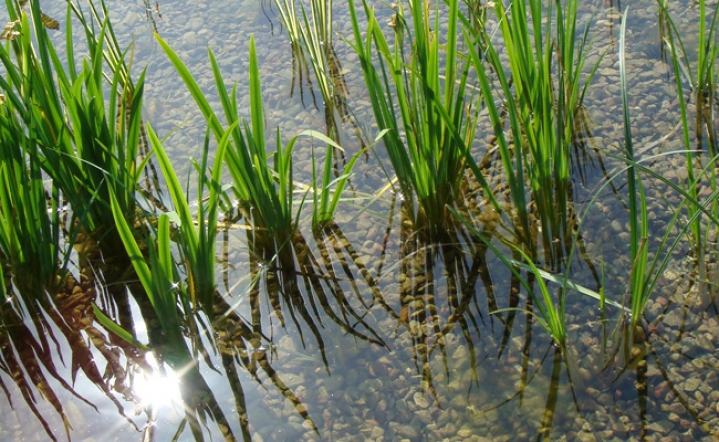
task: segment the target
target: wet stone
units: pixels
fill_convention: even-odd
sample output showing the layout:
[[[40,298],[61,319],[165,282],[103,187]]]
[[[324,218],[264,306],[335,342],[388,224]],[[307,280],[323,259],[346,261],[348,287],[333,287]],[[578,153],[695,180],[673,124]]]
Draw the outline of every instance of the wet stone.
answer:
[[[698,388],[701,383],[699,379],[695,378],[688,378],[684,384],[684,390],[687,391],[694,391]]]
[[[451,422],[442,428],[442,434],[446,437],[450,437],[456,435],[457,431],[457,430],[456,426],[452,423]]]
[[[383,437],[384,437],[384,430],[380,427],[377,426],[373,427],[370,434],[370,438],[374,440],[378,440]]]
[[[413,426],[409,425],[399,425],[396,431],[399,436],[405,437],[411,440],[416,440],[419,438],[419,434],[417,430]]]
[[[471,429],[464,427],[460,429],[459,429],[456,435],[462,438],[462,440],[466,440],[470,438],[471,435],[472,437],[473,432]]]
[[[663,320],[664,325],[671,327],[677,327],[681,325],[684,320],[683,315],[680,309],[676,309],[667,314]]]
[[[706,335],[700,335],[697,340],[698,345],[703,349],[707,351],[713,352],[716,348],[711,339],[711,334],[707,333]]]
[[[647,430],[661,434],[667,434],[675,426],[671,422],[667,421],[661,421],[659,422],[654,422],[647,425]]]
[[[421,409],[425,409],[429,407],[429,401],[426,396],[426,395],[421,392],[417,392],[413,395],[413,399],[416,406]]]
[[[415,414],[417,418],[422,424],[427,425],[431,424],[434,420],[430,412],[431,411],[424,409],[426,410],[418,410]]]

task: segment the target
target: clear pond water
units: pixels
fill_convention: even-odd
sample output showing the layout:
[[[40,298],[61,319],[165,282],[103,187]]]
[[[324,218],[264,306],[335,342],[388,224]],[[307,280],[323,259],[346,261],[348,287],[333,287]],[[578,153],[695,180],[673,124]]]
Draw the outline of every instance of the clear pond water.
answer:
[[[245,229],[228,228],[222,236],[223,258],[217,268],[225,318],[210,324],[207,334],[198,334],[197,366],[181,374],[158,366],[149,352],[134,351],[96,323],[84,324],[72,335],[50,316],[34,322],[18,320],[17,333],[4,335],[1,351],[40,361],[38,371],[3,365],[0,375],[6,398],[0,402],[0,440],[36,441],[67,438],[61,412],[32,384],[23,390],[13,380],[14,369],[39,374],[58,399],[75,441],[196,440],[187,423],[180,389],[195,386],[201,433],[208,440],[307,441],[366,441],[652,440],[673,441],[716,440],[719,434],[718,318],[716,301],[700,302],[691,254],[682,249],[661,277],[642,326],[626,341],[627,313],[608,305],[603,312],[594,299],[572,290],[567,305],[569,348],[561,353],[534,317],[522,311],[491,312],[511,307],[528,308],[526,292],[494,253],[458,234],[454,243],[426,244],[406,225],[400,195],[380,191],[387,182],[379,166],[382,153],[359,161],[352,182],[355,202],[346,205],[333,228],[315,235],[304,222],[295,252],[312,257],[291,274],[277,274],[253,257]],[[215,92],[206,47],[216,53],[227,82],[238,82],[241,112],[249,114],[246,90],[249,35],[254,34],[260,58],[267,129],[281,128],[284,137],[326,126],[320,100],[315,108],[309,86],[302,83],[292,95],[293,69],[290,46],[271,2],[218,0],[161,2],[149,12],[143,3],[107,1],[116,34],[125,44],[134,41],[133,69],[147,68],[145,115],[165,141],[181,176],[190,170],[188,159],[198,155],[205,132],[204,120],[152,35],[152,15],[159,34],[175,49],[210,96]],[[608,187],[589,205],[607,173],[620,165],[607,154],[619,150],[623,134],[617,59],[617,37],[623,5],[585,1],[579,23],[592,25],[594,60],[607,51],[586,97],[587,126],[574,169],[574,200],[580,210],[589,207],[582,231],[585,251],[572,262],[571,280],[596,290],[603,281],[608,298],[623,303],[629,269],[625,201]],[[629,5],[628,48],[632,122],[637,148],[648,156],[679,147],[677,98],[667,65],[662,61],[656,3],[644,0]],[[335,47],[347,85],[354,124],[344,126],[348,154],[356,153],[355,126],[370,135],[375,130],[356,57],[338,35]],[[667,224],[666,204],[674,199],[659,182],[647,185],[654,230]],[[130,296],[126,307],[140,342],[147,342],[153,325],[144,323],[141,307]],[[692,36],[698,10],[684,2],[671,6],[687,36]],[[668,155],[651,163],[668,176],[681,174],[680,157]],[[343,2],[335,3],[335,30],[347,36],[351,28]],[[311,170],[309,148],[298,150],[295,166],[301,176]],[[509,230],[507,218],[488,219],[502,236]],[[65,17],[61,4],[42,4],[50,16]],[[479,121],[479,140],[491,139],[489,121]],[[67,336],[81,336],[86,349],[71,345]],[[391,16],[390,8],[377,2],[376,7]],[[250,289],[254,277],[261,282]]]

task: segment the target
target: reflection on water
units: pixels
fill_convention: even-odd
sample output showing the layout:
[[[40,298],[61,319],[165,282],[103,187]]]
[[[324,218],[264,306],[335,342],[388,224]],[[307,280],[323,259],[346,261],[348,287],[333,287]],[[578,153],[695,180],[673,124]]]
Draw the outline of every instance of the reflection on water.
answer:
[[[66,418],[73,438],[99,437],[97,424],[124,429],[126,439],[159,440],[197,438],[285,440],[343,440],[352,438],[430,440],[486,434],[505,440],[570,438],[639,438],[643,435],[674,434],[697,438],[713,433],[718,381],[715,370],[716,318],[678,303],[679,295],[657,301],[662,310],[651,309],[647,330],[624,331],[627,321],[605,318],[585,298],[574,299],[569,308],[577,326],[571,329],[569,350],[561,352],[530,316],[515,310],[492,316],[489,312],[511,306],[533,307],[515,277],[478,243],[470,248],[469,237],[442,244],[423,243],[404,226],[401,216],[369,238],[366,233],[345,235],[338,224],[304,238],[298,236],[291,251],[295,266],[287,270],[271,259],[254,262],[248,268],[257,282],[239,305],[217,302],[218,319],[191,341],[196,363],[179,370],[158,345],[157,359],[133,349],[81,316],[78,322],[83,337],[69,346],[73,333],[63,333],[63,325],[74,320],[70,309],[91,293],[74,295],[60,304],[66,319],[49,324],[44,314],[30,328],[13,309],[4,308],[3,384],[18,412],[5,415],[45,422],[47,433],[64,439],[61,421]],[[142,340],[159,330],[158,323],[139,302],[129,300],[129,309],[116,304],[115,317]],[[193,385],[190,395],[169,380],[174,372],[182,388]],[[188,420],[186,405],[195,407],[196,423]],[[11,392],[20,390],[36,400],[23,401]],[[382,259],[369,259],[366,241],[374,242],[374,256]],[[12,436],[35,433],[19,426]],[[60,346],[68,371],[57,357]],[[150,389],[160,395],[160,403],[150,397]],[[38,377],[40,364],[50,376]],[[24,381],[10,373],[28,373]],[[26,407],[37,416],[23,417]],[[93,406],[102,411],[96,420]]]

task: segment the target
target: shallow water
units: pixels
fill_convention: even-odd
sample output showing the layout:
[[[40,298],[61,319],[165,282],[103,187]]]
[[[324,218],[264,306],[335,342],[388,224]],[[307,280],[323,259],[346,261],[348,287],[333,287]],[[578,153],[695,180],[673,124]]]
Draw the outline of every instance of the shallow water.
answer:
[[[494,310],[528,305],[526,293],[492,252],[457,237],[463,248],[424,243],[404,226],[399,196],[387,192],[361,214],[351,206],[338,216],[338,226],[320,238],[303,223],[304,253],[316,260],[293,274],[276,275],[250,258],[246,231],[229,229],[226,240],[229,265],[218,264],[220,288],[227,302],[228,319],[213,326],[211,339],[201,337],[208,355],[197,355],[199,371],[213,396],[201,400],[211,408],[201,430],[214,440],[249,437],[255,440],[540,440],[715,440],[719,431],[719,401],[716,348],[719,343],[719,325],[715,304],[697,306],[691,259],[679,249],[677,263],[668,267],[648,308],[645,328],[626,343],[622,330],[628,322],[614,306],[602,313],[593,299],[572,291],[567,304],[569,348],[563,355],[553,345],[549,335],[530,315],[512,310],[491,316]],[[179,54],[209,94],[214,90],[205,47],[215,51],[227,82],[239,82],[239,97],[246,97],[248,35],[255,34],[261,65],[267,129],[279,125],[286,138],[307,129],[324,129],[324,113],[291,92],[292,62],[287,39],[269,3],[220,1],[159,3],[162,19],[155,13],[156,30]],[[622,302],[628,272],[625,203],[607,188],[591,207],[588,203],[607,171],[619,165],[605,154],[617,151],[623,138],[617,62],[618,4],[588,3],[581,20],[593,23],[595,56],[608,50],[585,102],[590,119],[586,148],[574,171],[574,202],[590,210],[582,229],[587,254],[572,264],[572,280],[593,289],[604,280],[608,298]],[[130,374],[139,364],[103,331],[105,348],[113,349],[114,360],[93,341],[91,360],[112,390],[106,394],[77,370],[72,350],[56,324],[47,331],[30,328],[33,341],[40,341],[44,332],[57,338],[47,346],[60,375],[47,381],[68,414],[72,440],[171,440],[183,423],[182,401],[172,385],[161,390],[151,412],[118,389],[118,365]],[[187,159],[198,154],[204,135],[204,122],[169,62],[157,46],[142,2],[108,2],[117,36],[124,42],[135,41],[133,69],[147,68],[146,115],[166,143],[181,176],[189,170]],[[670,134],[679,120],[673,82],[660,58],[655,2],[645,1],[630,5],[628,60],[633,127],[638,149],[647,148],[647,155],[676,148],[679,137]],[[66,438],[60,415],[35,391],[38,419],[5,369],[0,377],[12,401],[0,403],[0,440],[48,440],[41,419],[58,439]],[[339,37],[335,42],[354,105],[355,120],[371,134],[372,125],[357,63]],[[374,156],[358,163],[353,182],[358,196],[372,195],[386,183]],[[664,188],[647,186],[657,232],[666,222]],[[140,342],[148,342],[139,306],[130,307]],[[336,31],[349,31],[343,6],[336,4]],[[670,173],[677,168],[672,156],[654,161],[655,168]],[[299,151],[295,167],[308,173],[309,150]],[[697,13],[684,4],[674,6],[686,20]],[[61,378],[99,411],[63,388]],[[252,275],[262,276],[257,292],[248,289]],[[136,396],[151,389],[135,379]],[[177,439],[194,440],[188,425]],[[49,14],[62,18],[63,11],[47,5]],[[480,121],[480,130],[489,138],[488,121]],[[241,319],[251,326],[254,334],[241,329]],[[259,308],[252,308],[254,295],[259,298]],[[349,155],[359,147],[348,143]],[[212,420],[223,414],[225,423]],[[129,377],[119,384],[133,385]]]

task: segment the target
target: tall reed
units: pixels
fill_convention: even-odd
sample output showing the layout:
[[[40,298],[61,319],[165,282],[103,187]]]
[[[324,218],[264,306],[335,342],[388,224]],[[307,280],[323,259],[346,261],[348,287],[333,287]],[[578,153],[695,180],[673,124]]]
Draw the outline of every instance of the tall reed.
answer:
[[[631,129],[629,108],[628,89],[626,79],[626,59],[625,48],[627,8],[623,16],[620,32],[619,49],[619,61],[624,123],[624,153],[628,163],[627,172],[630,242],[630,258],[632,263],[630,292],[631,296],[632,323],[638,322],[645,305],[651,293],[645,281],[649,258],[647,242],[648,238],[648,224],[647,203],[642,180],[637,175]]]

